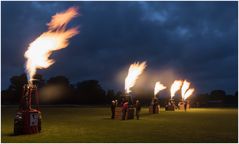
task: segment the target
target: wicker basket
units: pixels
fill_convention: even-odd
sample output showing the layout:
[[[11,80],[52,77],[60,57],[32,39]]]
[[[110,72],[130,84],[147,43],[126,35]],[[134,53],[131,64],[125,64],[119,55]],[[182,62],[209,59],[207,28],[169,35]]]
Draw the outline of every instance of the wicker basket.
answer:
[[[179,110],[185,110],[184,106],[184,102],[179,102],[178,106],[179,108]],[[191,108],[190,107],[190,106],[187,102],[187,109]]]
[[[149,106],[149,113],[152,114],[153,114],[153,106],[151,106],[153,105]],[[160,105],[159,104],[157,108],[156,106],[155,114],[159,113],[160,109]]]
[[[127,112],[126,113],[125,120],[132,119],[134,119],[135,108],[128,108]],[[115,119],[122,120],[122,108],[118,107],[115,109]]]

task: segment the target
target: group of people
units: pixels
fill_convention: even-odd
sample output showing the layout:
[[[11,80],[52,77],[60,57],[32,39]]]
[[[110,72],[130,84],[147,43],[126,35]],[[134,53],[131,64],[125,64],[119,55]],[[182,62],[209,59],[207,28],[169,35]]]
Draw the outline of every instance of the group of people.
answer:
[[[152,104],[153,114],[160,112],[159,111],[159,104],[158,99],[154,98],[153,100],[152,98],[151,106]]]
[[[140,112],[141,108],[141,104],[140,104],[139,100],[136,100],[135,104],[134,105],[130,104],[129,105],[129,101],[123,98],[120,104],[121,109],[122,113],[121,112],[122,120],[125,120],[126,119],[126,115],[128,111],[129,108],[135,107],[136,113],[135,112],[137,120],[139,120]],[[118,105],[118,101],[116,100],[112,100],[111,107],[111,119],[114,119],[115,117],[115,110]]]
[[[140,104],[139,100],[136,100],[134,104],[130,103],[130,105],[128,100],[123,98],[120,104],[121,112],[121,119],[124,120],[126,119],[127,113],[129,109],[129,108],[133,108],[134,107],[136,111],[135,113],[137,120],[139,120],[141,108],[141,104]],[[118,101],[116,100],[112,100],[111,107],[111,119],[115,119],[115,115],[116,107],[118,107]],[[154,114],[159,112],[159,104],[158,99],[153,99],[151,104],[152,106],[153,112]],[[166,110],[172,110],[177,109],[177,107],[174,101],[172,100],[170,100],[166,106],[165,105]],[[186,112],[188,103],[187,101],[183,103],[184,105],[184,109]]]
[[[171,108],[175,109],[179,109],[180,105],[183,104],[184,110],[185,112],[187,109],[188,102],[187,101],[183,102],[179,102],[177,107],[177,105],[176,105],[174,100],[170,100],[166,106],[165,105],[166,110],[167,110]]]

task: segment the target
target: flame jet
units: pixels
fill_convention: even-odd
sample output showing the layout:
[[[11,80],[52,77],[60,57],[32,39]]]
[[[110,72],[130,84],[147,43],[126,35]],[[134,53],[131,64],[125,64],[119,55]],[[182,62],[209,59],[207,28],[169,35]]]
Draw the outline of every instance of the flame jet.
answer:
[[[131,88],[135,85],[137,78],[138,80],[139,75],[141,75],[143,71],[146,67],[146,61],[145,61],[141,63],[137,62],[130,65],[128,72],[128,74],[125,80],[125,91],[126,93],[130,93],[131,92]]]
[[[37,69],[40,69],[47,68],[56,62],[52,59],[49,59],[49,58],[53,51],[59,50],[65,48],[69,45],[69,39],[79,33],[78,28],[79,27],[75,27],[68,29],[66,29],[67,24],[74,18],[79,15],[78,14],[77,9],[76,7],[70,7],[70,8],[63,12],[55,14],[47,25],[49,30],[43,33],[31,43],[30,44],[27,50],[24,55],[27,60],[26,63],[26,70],[28,74],[29,83],[30,82],[31,82],[33,77],[36,72]]]
[[[183,99],[185,100],[190,96],[191,96],[195,89],[193,88],[192,88],[188,90],[187,91],[184,95]]]
[[[181,89],[181,95],[183,100],[186,100],[194,91],[194,89],[189,89],[190,85],[190,83],[185,80],[184,79],[183,85]]]
[[[181,90],[181,95],[184,100],[184,96],[186,92],[189,88],[190,87],[190,83],[185,80],[184,80]]]
[[[156,82],[154,90],[154,96],[156,99],[156,96],[159,92],[160,91],[164,89],[166,89],[166,87],[158,81],[159,82]]]
[[[182,84],[182,81],[178,80],[175,80],[173,84],[172,83],[170,91],[171,93],[171,100],[175,95],[175,94],[180,88]]]

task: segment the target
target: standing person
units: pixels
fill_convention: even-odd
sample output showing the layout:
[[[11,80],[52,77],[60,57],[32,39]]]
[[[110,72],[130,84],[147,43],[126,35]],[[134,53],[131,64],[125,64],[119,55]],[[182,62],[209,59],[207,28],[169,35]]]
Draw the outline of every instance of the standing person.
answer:
[[[185,101],[184,104],[184,109],[186,113],[187,105],[187,101]]]
[[[135,104],[136,110],[136,114],[137,120],[139,120],[139,116],[141,108],[141,106],[139,100],[136,100],[136,106]]]
[[[155,105],[155,113],[158,113],[159,111],[159,107],[158,109],[159,104],[158,99],[155,99],[155,103],[154,101]]]
[[[122,107],[122,120],[125,120],[127,109],[128,111],[128,101],[125,101]]]
[[[116,103],[113,99],[111,105],[111,112],[112,116],[111,114],[111,119],[114,119],[115,117],[115,113]]]
[[[157,99],[154,99],[153,108],[153,113],[155,114],[157,111],[158,107],[158,103]]]
[[[120,106],[123,107],[124,101],[125,103],[125,99],[124,96],[121,100]]]
[[[115,101],[115,107],[119,106],[118,105],[118,101],[116,99]]]
[[[153,110],[153,115],[155,112],[155,102],[153,98],[152,100],[152,104],[151,102]]]

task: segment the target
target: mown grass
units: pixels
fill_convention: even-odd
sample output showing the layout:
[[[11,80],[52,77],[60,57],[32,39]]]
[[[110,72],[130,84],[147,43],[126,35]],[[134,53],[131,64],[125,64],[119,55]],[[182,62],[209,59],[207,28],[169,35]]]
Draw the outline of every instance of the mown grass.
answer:
[[[13,121],[17,108],[8,108],[4,107],[2,110],[2,124],[1,130],[2,134],[1,141],[4,142],[218,142],[238,142],[238,136],[237,109],[191,109],[187,112],[177,111],[171,112],[161,109],[160,114],[150,115],[147,108],[142,109],[140,120],[126,120],[128,121],[114,120],[110,120],[110,108],[93,108],[71,107],[50,107],[41,109],[43,117],[42,126],[42,132],[38,134],[29,135],[13,136]]]

